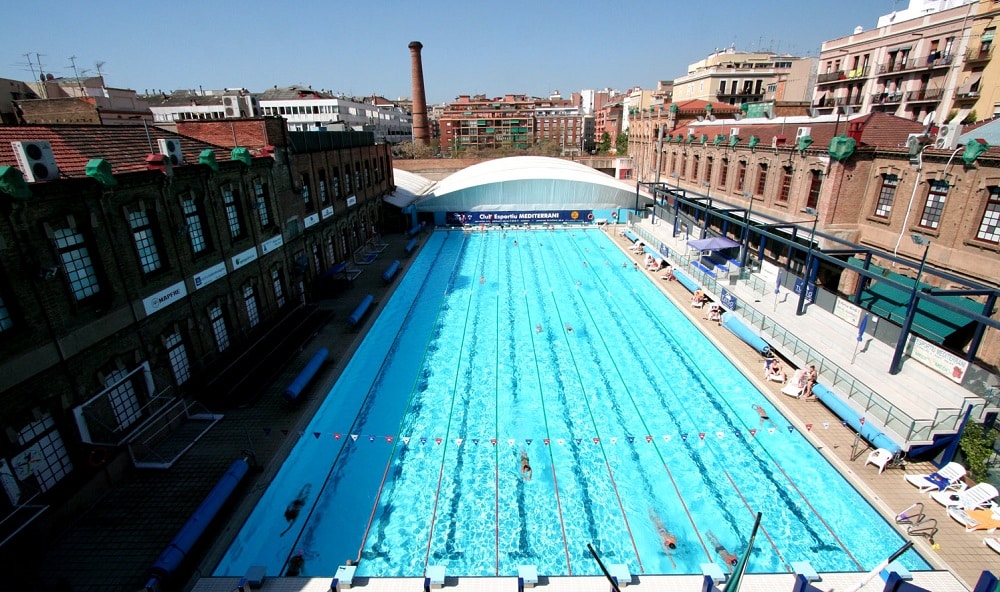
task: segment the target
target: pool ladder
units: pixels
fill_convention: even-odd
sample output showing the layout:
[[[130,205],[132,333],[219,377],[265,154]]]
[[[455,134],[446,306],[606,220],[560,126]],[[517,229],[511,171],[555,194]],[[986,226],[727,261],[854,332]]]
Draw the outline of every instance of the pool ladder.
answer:
[[[918,502],[911,505],[895,516],[895,523],[902,525],[906,525],[906,532],[912,536],[922,536],[927,538],[933,545],[933,538],[938,532],[937,520],[934,518],[927,518],[924,512],[923,503]]]

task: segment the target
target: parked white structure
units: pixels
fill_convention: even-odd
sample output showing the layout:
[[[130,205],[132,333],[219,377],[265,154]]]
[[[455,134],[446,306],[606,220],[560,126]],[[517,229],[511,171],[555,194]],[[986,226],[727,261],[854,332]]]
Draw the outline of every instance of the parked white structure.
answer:
[[[412,116],[396,105],[376,104],[343,97],[305,87],[272,88],[258,96],[263,116],[279,116],[285,118],[291,131],[334,131],[349,130],[374,132],[376,142],[398,143],[412,140]]]

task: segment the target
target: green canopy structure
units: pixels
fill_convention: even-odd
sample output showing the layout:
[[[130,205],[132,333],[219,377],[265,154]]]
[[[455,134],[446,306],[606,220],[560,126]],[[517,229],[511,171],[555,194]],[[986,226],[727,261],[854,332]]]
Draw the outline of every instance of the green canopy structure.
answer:
[[[809,135],[804,135],[799,137],[797,141],[797,145],[796,149],[801,152],[809,148],[813,144],[813,140]]]
[[[926,299],[918,299],[912,327],[912,332],[926,340],[939,345],[944,345],[946,340],[961,341],[966,326],[974,323],[958,313]],[[887,282],[871,281],[863,291],[858,305],[880,316],[900,324],[904,321],[912,289],[902,289]],[[868,270],[881,275],[885,278],[903,286],[914,286],[914,279],[875,265],[869,265]],[[983,313],[983,304],[966,297],[955,295],[937,297],[975,313]],[[851,266],[863,268],[864,261],[855,256],[846,261]],[[918,289],[930,288],[928,284],[921,283]]]
[[[214,172],[218,172],[219,166],[214,153],[211,149],[204,149],[199,155],[198,162],[211,168]]]
[[[15,167],[9,166],[0,166],[0,192],[5,193],[15,199],[22,200],[26,200],[30,198],[32,193],[29,185],[25,180],[21,171]]]
[[[248,148],[244,147],[236,147],[231,152],[230,156],[232,160],[241,162],[248,167],[251,166],[252,161],[252,157]]]
[[[760,140],[759,138],[754,135],[751,135],[748,142],[748,147],[752,150],[759,144]]]
[[[829,148],[829,153],[834,160],[842,161],[851,156],[855,150],[856,146],[856,140],[843,134],[832,139]]]
[[[105,159],[91,159],[86,166],[85,170],[85,174],[89,177],[93,178],[106,187],[117,185],[117,180],[113,177],[111,164]]]

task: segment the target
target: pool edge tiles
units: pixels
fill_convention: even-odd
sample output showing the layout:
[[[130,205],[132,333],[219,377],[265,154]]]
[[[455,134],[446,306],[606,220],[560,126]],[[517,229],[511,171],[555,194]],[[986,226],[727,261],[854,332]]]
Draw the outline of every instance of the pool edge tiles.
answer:
[[[667,315],[666,307],[675,307],[650,285],[638,297],[632,294],[642,287],[635,280],[646,275],[620,267],[623,257],[605,235],[578,244],[563,241],[561,230],[553,234],[536,231],[515,234],[523,241],[519,247],[501,241],[500,234],[493,231],[480,236],[471,234],[462,246],[468,256],[479,257],[478,262],[456,263],[456,270],[442,270],[441,284],[427,289],[443,291],[441,314],[463,320],[486,337],[513,323],[522,335],[521,339],[532,339],[533,345],[525,341],[523,347],[532,349],[541,361],[539,378],[523,385],[523,395],[534,397],[542,404],[551,405],[544,422],[524,426],[526,431],[511,432],[509,427],[501,426],[501,433],[495,427],[478,425],[474,414],[464,416],[470,421],[467,433],[433,421],[425,422],[419,433],[391,433],[384,423],[381,432],[361,432],[356,440],[352,438],[340,444],[348,449],[344,458],[371,459],[379,457],[384,460],[356,466],[368,466],[365,478],[377,480],[386,470],[385,491],[397,496],[393,509],[380,505],[373,507],[371,501],[341,499],[362,505],[347,506],[346,514],[374,517],[373,532],[389,531],[411,510],[407,492],[416,492],[440,482],[444,488],[426,494],[441,497],[442,506],[424,519],[431,523],[436,516],[446,524],[463,524],[476,516],[449,497],[453,491],[458,495],[479,488],[483,492],[489,492],[496,478],[489,474],[489,487],[481,480],[482,466],[495,466],[495,470],[516,471],[517,457],[510,440],[529,450],[535,466],[535,480],[530,484],[517,484],[517,488],[530,492],[533,501],[528,502],[528,528],[539,511],[556,511],[556,494],[570,495],[564,501],[570,504],[573,490],[584,496],[598,496],[558,519],[578,533],[567,540],[574,548],[557,551],[556,556],[565,555],[571,569],[591,570],[590,560],[577,548],[580,540],[608,537],[602,549],[612,563],[629,563],[634,573],[641,573],[643,558],[649,564],[658,563],[657,572],[671,569],[666,556],[651,562],[649,558],[663,554],[654,550],[658,542],[657,533],[648,526],[649,504],[660,506],[664,502],[632,496],[645,490],[653,491],[670,487],[667,474],[660,469],[647,487],[638,478],[648,469],[637,463],[639,449],[646,455],[657,449],[666,455],[667,463],[680,470],[698,459],[718,462],[721,452],[728,446],[739,445],[740,449],[755,450],[771,442],[797,437],[818,455],[801,434],[786,432],[783,425],[777,433],[761,434],[760,441],[749,441],[746,430],[748,421],[756,424],[756,412],[741,409],[739,416],[728,417],[728,404],[718,403],[703,412],[692,408],[677,412],[671,422],[646,425],[637,421],[646,407],[636,407],[640,393],[629,390],[637,388],[636,368],[645,368],[650,362],[645,360],[637,366],[630,366],[633,362],[610,350],[621,337],[603,337],[595,319],[616,318],[637,318],[640,326],[629,329],[628,338],[635,340],[642,336],[661,333],[667,336],[671,330],[688,334],[693,326],[687,318],[668,321],[678,325],[675,329],[649,329],[648,315]],[[708,510],[714,515],[720,514],[732,524],[721,530],[713,525],[716,518],[694,516],[688,519],[692,525],[687,532],[682,523],[677,527],[688,542],[683,561],[684,569],[692,574],[698,561],[717,560],[711,548],[701,550],[704,545],[698,539],[711,529],[727,548],[735,552],[741,547],[749,525],[739,498],[723,480],[714,494],[707,496],[679,491],[671,495],[687,502],[687,507]],[[465,404],[462,394],[475,387],[478,371],[474,365],[465,366],[462,358],[471,353],[463,349],[463,343],[473,343],[468,334],[438,326],[433,333],[440,334],[444,351],[438,345],[438,361],[431,367],[419,372],[422,381],[425,373],[433,380],[444,379],[436,388],[439,394],[433,399],[421,400],[421,392],[415,391],[414,405],[421,405],[421,413],[448,400]],[[305,528],[318,536],[304,550],[310,554],[306,563],[312,569],[322,569],[351,555],[337,549],[345,548],[329,536],[340,527],[333,513],[321,509],[318,513],[328,516]],[[493,247],[498,256],[515,253],[519,265],[526,270],[544,260],[550,266],[535,275],[545,281],[544,287],[530,293],[515,279],[484,277],[479,273],[490,259]],[[684,401],[693,400],[710,402],[720,395],[704,378],[672,380],[664,376],[659,382],[668,386],[660,387],[653,383],[641,388],[653,393],[657,388],[668,388],[664,405],[684,405]],[[746,384],[734,389],[742,391],[735,394],[747,401],[764,398],[754,385],[717,350],[714,355],[705,348],[718,349],[698,330],[696,336],[685,339],[704,340],[705,345],[688,344],[683,346],[698,356],[696,367],[709,361],[705,357],[714,356],[711,364],[725,364],[717,372],[727,374],[727,381],[741,380]],[[403,550],[399,543],[378,552],[386,552],[390,547],[395,555],[410,553],[413,563],[404,573],[416,572],[422,563],[436,561],[430,555],[441,552],[452,553],[444,547],[438,547],[450,527],[437,532],[421,527],[419,520],[409,527],[419,547],[427,547],[419,556]],[[476,320],[476,310],[489,300],[482,300],[481,290],[491,290],[491,298],[510,298],[509,313],[515,316],[509,321],[495,308],[487,308],[489,318]],[[758,491],[748,483],[746,493],[754,505],[767,505],[763,500],[784,488],[782,478],[776,475]],[[631,531],[638,537],[632,541],[613,533],[589,532],[586,525],[598,516],[601,524],[618,524],[623,537]],[[325,445],[332,442],[325,435],[341,429],[335,425],[322,423],[331,418],[322,418],[311,424],[305,433],[322,433]],[[465,544],[474,544],[477,536],[489,535],[493,546],[518,531],[491,533],[472,528]],[[414,464],[409,471],[399,460],[404,456],[424,459],[425,469],[433,469],[433,482],[429,475],[422,476]],[[297,483],[290,482],[271,486],[287,490],[272,497],[272,501],[295,497]],[[540,302],[534,310],[539,320],[530,317],[530,308],[520,314],[518,300]],[[360,474],[343,466],[329,469],[345,478],[361,478]],[[533,539],[529,532],[528,544],[538,552],[548,554],[544,541]],[[609,300],[602,303],[596,286],[602,281],[607,284]],[[470,458],[470,472],[460,469],[452,474],[458,459]],[[701,478],[685,475],[692,469],[684,468],[680,479],[682,487]],[[801,504],[795,494],[787,493],[782,503]],[[456,564],[449,566],[461,573],[469,573],[455,554]],[[829,539],[823,527],[815,525],[818,539]],[[624,500],[614,501],[616,488],[629,494]],[[583,413],[583,401],[594,408],[590,413]],[[765,549],[775,567],[781,562]],[[416,356],[418,352],[408,351],[392,355]],[[404,478],[410,474],[416,480],[407,486]],[[789,518],[789,528],[793,528],[800,518]],[[447,354],[460,358],[446,365]],[[566,231],[566,241],[580,231]],[[764,462],[745,455],[750,464]],[[592,518],[580,517],[588,512],[598,510]],[[278,511],[286,505],[280,501],[273,504]],[[556,521],[553,536],[561,538]],[[365,556],[358,573],[365,574]],[[591,376],[588,368],[604,369]],[[400,437],[410,438],[405,446],[399,443]],[[614,290],[627,290],[624,294],[610,295]],[[830,462],[826,468],[840,476]],[[726,454],[725,460],[729,462],[738,457]],[[803,516],[811,516],[810,511],[803,506]],[[561,383],[549,380],[554,375],[560,377]],[[545,483],[549,483],[549,493],[541,489]],[[543,326],[540,332],[535,330],[536,323]],[[586,265],[578,260],[588,256]],[[567,270],[559,268],[571,261]],[[549,573],[557,574],[557,569],[549,568]],[[477,464],[485,459],[490,461],[485,465]],[[652,301],[653,291],[659,300]],[[278,556],[288,551],[277,550]],[[330,393],[339,390],[336,384]],[[888,532],[895,532],[885,523]],[[638,302],[645,297],[650,302]],[[238,566],[228,566],[238,572]],[[358,414],[370,413],[362,409]],[[341,434],[349,434],[349,427]],[[291,548],[286,543],[281,549]],[[675,316],[684,316],[675,310]],[[316,489],[327,487],[317,484]],[[697,372],[714,372],[702,369]]]

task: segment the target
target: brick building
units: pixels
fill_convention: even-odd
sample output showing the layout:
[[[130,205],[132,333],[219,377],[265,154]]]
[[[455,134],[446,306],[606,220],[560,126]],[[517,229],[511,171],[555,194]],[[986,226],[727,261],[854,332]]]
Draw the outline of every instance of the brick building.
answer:
[[[142,426],[157,422],[183,398],[196,398],[210,406],[225,406],[254,389],[253,379],[277,361],[253,352],[263,343],[284,335],[316,309],[307,305],[340,263],[346,276],[354,256],[370,240],[381,221],[381,199],[392,187],[390,152],[386,145],[375,145],[370,134],[313,134],[309,139],[290,134],[280,117],[251,120],[186,123],[188,136],[140,126],[0,126],[0,392],[0,420],[7,437],[0,439],[0,516],[6,516],[0,542],[37,515],[24,508],[53,507],[47,514],[51,523],[83,496],[96,495],[127,468]],[[250,377],[239,394],[227,386]]]

